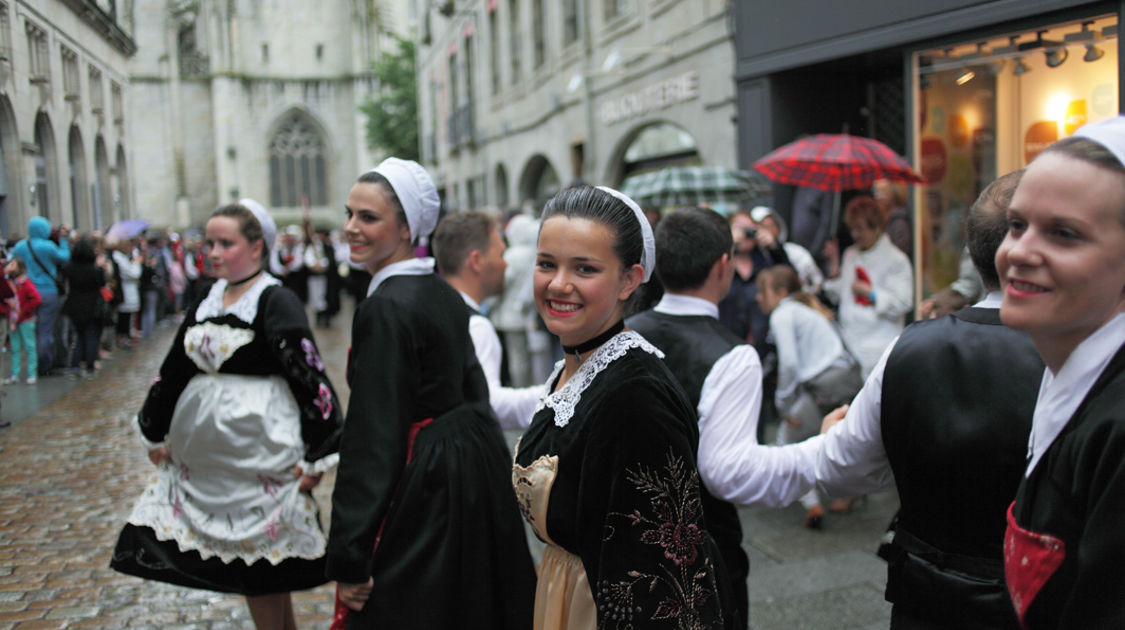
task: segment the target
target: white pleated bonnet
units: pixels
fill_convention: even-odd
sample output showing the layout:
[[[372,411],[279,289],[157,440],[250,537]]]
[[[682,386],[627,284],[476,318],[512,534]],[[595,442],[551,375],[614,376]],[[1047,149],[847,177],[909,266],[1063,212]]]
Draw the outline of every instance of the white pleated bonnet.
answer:
[[[251,198],[243,198],[238,201],[238,204],[250,211],[258,221],[262,229],[263,235],[263,239],[268,249],[272,250],[274,248],[277,236],[277,230],[276,223],[262,204]]]
[[[1125,116],[1118,115],[1110,118],[1085,125],[1076,131],[1074,136],[1086,138],[1102,145],[1114,155],[1123,166],[1125,166]]]
[[[415,161],[391,157],[384,160],[370,171],[378,173],[387,179],[400,202],[405,213],[412,241],[416,241],[423,236],[429,236],[437,225],[440,209],[440,199],[432,179],[423,167]]]

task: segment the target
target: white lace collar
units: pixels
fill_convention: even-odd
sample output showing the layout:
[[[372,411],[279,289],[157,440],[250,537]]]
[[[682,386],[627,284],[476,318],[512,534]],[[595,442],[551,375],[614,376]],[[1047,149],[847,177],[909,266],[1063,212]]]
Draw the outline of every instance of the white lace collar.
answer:
[[[209,318],[228,314],[233,315],[247,324],[252,324],[256,316],[260,297],[263,291],[270,286],[279,285],[281,281],[267,273],[263,273],[245,293],[233,304],[228,307],[224,307],[222,301],[223,294],[228,284],[225,279],[219,279],[212,286],[207,296],[198,306],[196,312],[196,321],[201,322]]]
[[[554,410],[554,422],[559,427],[565,427],[573,416],[575,408],[579,402],[582,394],[593,382],[599,373],[605,370],[611,363],[625,355],[627,351],[633,348],[639,348],[662,359],[665,355],[638,333],[628,330],[617,334],[601,346],[582,363],[574,375],[559,390],[544,397],[536,405],[536,413],[545,408]],[[547,382],[547,386],[556,381],[566,361],[559,361]]]

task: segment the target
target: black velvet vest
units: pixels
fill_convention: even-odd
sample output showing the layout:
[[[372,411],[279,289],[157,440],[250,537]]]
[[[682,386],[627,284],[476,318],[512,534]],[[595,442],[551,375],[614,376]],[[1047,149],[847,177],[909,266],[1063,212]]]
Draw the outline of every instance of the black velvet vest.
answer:
[[[648,310],[626,319],[627,327],[637,332],[665,354],[664,362],[686,392],[694,409],[698,409],[703,383],[716,361],[736,346],[746,343],[724,327],[714,317],[671,315]],[[742,532],[737,510],[731,503],[715,498],[701,485],[702,499],[707,527],[718,545],[727,571],[736,590],[736,597],[741,595],[744,600],[746,580],[749,573],[749,560],[741,546]],[[748,606],[746,601],[740,601],[738,606],[745,616]]]
[[[967,308],[947,317],[915,323],[904,331],[888,358],[883,380],[881,422],[884,446],[896,480],[901,506],[897,522],[896,546],[915,555],[913,559],[892,560],[888,570],[887,600],[913,608],[937,605],[939,611],[957,610],[960,602],[943,601],[930,581],[950,574],[939,570],[928,576],[924,564],[998,580],[1002,587],[1002,554],[1006,512],[1025,470],[1028,436],[1044,366],[1027,335],[1003,326],[997,309]],[[983,596],[982,585],[959,584],[948,596],[969,597],[975,588]],[[1006,591],[1001,590],[976,601],[1006,599]],[[991,601],[998,612],[1010,611],[1010,602]],[[925,563],[911,562],[924,557]]]
[[[703,383],[715,362],[734,347],[745,343],[711,316],[686,316],[670,315],[649,310],[629,318],[626,323],[629,328],[636,331],[666,354],[665,363],[688,395],[693,406],[698,407]]]

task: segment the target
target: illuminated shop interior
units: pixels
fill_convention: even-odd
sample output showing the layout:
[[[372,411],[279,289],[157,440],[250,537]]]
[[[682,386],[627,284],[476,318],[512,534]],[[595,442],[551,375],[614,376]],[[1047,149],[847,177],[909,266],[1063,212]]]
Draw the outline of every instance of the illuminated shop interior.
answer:
[[[1118,23],[1115,15],[1106,15],[914,52],[914,161],[927,183],[915,187],[915,252],[922,253],[918,262],[921,294],[925,296],[955,280],[964,243],[963,219],[979,192],[997,176],[1026,166],[1045,146],[1070,135],[1084,124],[1110,117],[1118,113]]]

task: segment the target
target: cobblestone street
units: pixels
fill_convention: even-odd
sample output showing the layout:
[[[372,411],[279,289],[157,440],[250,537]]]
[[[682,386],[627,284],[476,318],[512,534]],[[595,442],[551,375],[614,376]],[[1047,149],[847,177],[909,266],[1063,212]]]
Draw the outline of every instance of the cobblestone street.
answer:
[[[61,397],[0,433],[0,628],[109,628],[132,627],[213,629],[253,627],[243,598],[149,582],[114,572],[107,567],[116,537],[152,468],[134,434],[132,419],[171,341],[175,327],[169,324],[132,352],[119,352],[92,381],[78,381]],[[810,532],[799,527],[804,512],[798,504],[783,510],[746,509],[741,512],[751,561],[752,628],[887,628],[890,608],[882,599],[885,566],[873,553],[881,533],[898,503],[892,491],[873,495],[850,515],[827,517],[825,532]],[[332,330],[316,330],[319,346],[344,402],[348,394],[343,378],[351,310],[346,307]],[[326,628],[331,618],[333,589],[330,585],[293,595],[298,621],[301,628]],[[326,518],[333,479],[329,474],[315,492]]]

